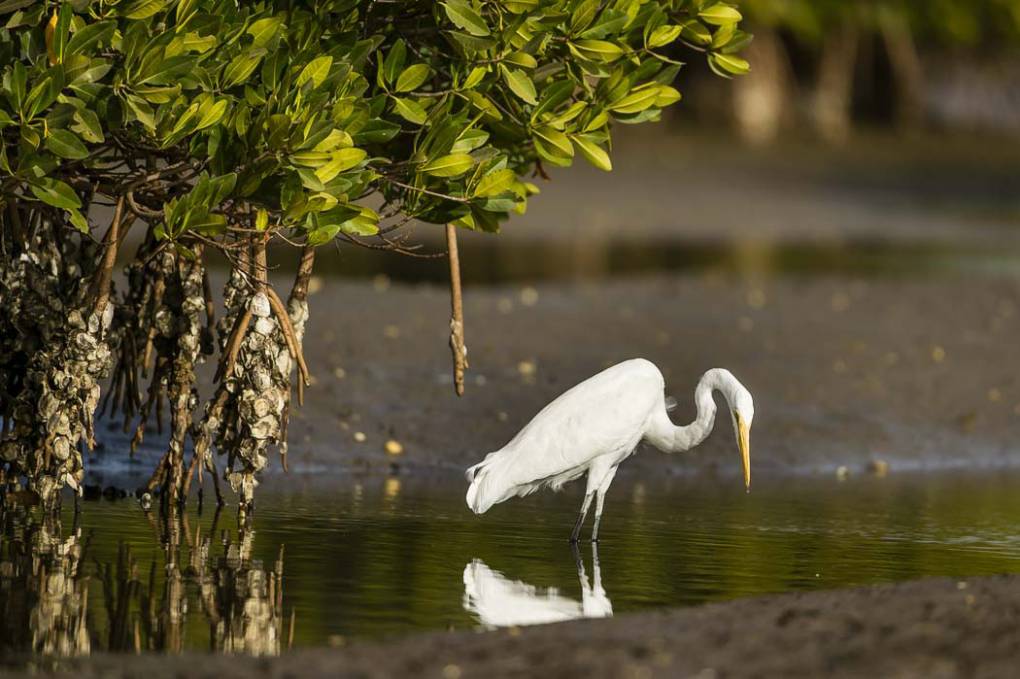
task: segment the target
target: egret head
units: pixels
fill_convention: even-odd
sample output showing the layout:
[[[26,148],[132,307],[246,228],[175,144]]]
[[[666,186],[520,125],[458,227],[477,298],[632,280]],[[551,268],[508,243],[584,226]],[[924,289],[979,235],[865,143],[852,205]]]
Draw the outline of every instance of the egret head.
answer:
[[[716,369],[716,387],[724,396],[730,411],[737,443],[742,460],[745,488],[749,490],[750,484],[750,453],[749,434],[754,415],[753,399],[750,393],[729,371],[722,369]]]

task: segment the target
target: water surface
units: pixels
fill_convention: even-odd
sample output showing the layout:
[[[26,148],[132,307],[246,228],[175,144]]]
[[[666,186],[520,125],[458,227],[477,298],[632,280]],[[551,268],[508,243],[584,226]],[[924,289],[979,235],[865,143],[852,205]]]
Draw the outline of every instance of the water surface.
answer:
[[[289,477],[264,484],[252,526],[239,530],[233,509],[191,508],[182,522],[168,526],[130,500],[86,502],[76,524],[70,507],[54,522],[22,509],[7,512],[0,549],[0,650],[8,659],[33,652],[54,655],[85,654],[102,650],[207,650],[272,654],[291,647],[345,643],[349,639],[415,631],[534,623],[695,604],[774,592],[811,590],[938,575],[961,577],[1020,571],[1020,472],[857,477],[841,482],[827,478],[765,479],[747,496],[738,484],[689,479],[650,480],[621,474],[609,495],[598,552],[585,543],[575,556],[567,542],[582,488],[513,501],[476,518],[463,506],[463,485],[405,478]]]

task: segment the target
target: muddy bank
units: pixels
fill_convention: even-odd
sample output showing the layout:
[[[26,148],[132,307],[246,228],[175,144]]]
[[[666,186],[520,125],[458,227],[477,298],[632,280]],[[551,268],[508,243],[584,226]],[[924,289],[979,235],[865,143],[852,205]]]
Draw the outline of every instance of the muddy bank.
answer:
[[[859,677],[880,676],[970,677],[1013,677],[1020,648],[1020,579],[1016,575],[965,580],[935,579],[855,589],[762,597],[687,609],[483,633],[432,633],[384,642],[354,643],[346,647],[295,652],[276,659],[212,656],[105,656],[59,662],[60,674],[79,677],[266,676],[349,676],[496,677],[529,676],[539,668],[543,676],[638,677],[780,677],[803,676]]]
[[[888,461],[892,469],[1020,465],[1020,381],[1009,367],[1019,364],[1016,336],[1020,336],[1020,284],[1002,277],[879,278],[770,276],[764,268],[761,276],[685,275],[600,283],[474,288],[466,292],[467,343],[471,365],[465,398],[453,396],[447,342],[449,306],[444,288],[330,281],[311,300],[312,314],[304,348],[316,383],[308,392],[305,407],[294,411],[290,434],[290,466],[301,473],[325,468],[435,470],[450,475],[502,445],[548,401],[576,382],[619,360],[642,355],[660,365],[680,406],[672,415],[677,422],[693,419],[692,388],[708,367],[726,366],[748,385],[757,403],[751,450],[755,474],[834,470],[842,464],[859,473],[874,458]],[[666,457],[648,449],[624,466],[628,470],[737,473],[739,465],[727,422],[693,454]],[[124,437],[110,432],[93,468],[114,466],[126,456]],[[388,454],[387,441],[400,443],[400,455]],[[147,440],[152,455],[159,449],[155,434]]]

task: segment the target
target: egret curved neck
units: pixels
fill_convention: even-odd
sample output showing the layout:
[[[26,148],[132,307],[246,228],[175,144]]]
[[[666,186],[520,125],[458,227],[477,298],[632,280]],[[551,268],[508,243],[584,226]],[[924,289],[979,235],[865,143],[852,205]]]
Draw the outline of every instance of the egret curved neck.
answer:
[[[674,435],[673,450],[677,452],[688,450],[698,445],[706,439],[713,430],[717,408],[713,396],[713,391],[719,388],[715,377],[711,371],[704,375],[699,382],[695,392],[695,401],[697,409],[697,416],[694,422],[685,426],[678,426],[674,428]]]

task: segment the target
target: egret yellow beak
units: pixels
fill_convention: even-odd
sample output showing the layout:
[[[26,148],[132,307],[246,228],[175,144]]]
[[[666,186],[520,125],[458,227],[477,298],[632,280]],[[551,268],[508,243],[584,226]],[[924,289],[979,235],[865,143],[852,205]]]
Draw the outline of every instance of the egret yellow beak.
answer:
[[[749,437],[749,427],[739,414],[735,414],[737,433],[738,445],[742,459],[745,488],[749,493],[750,485],[750,463],[749,456],[750,452]]]

